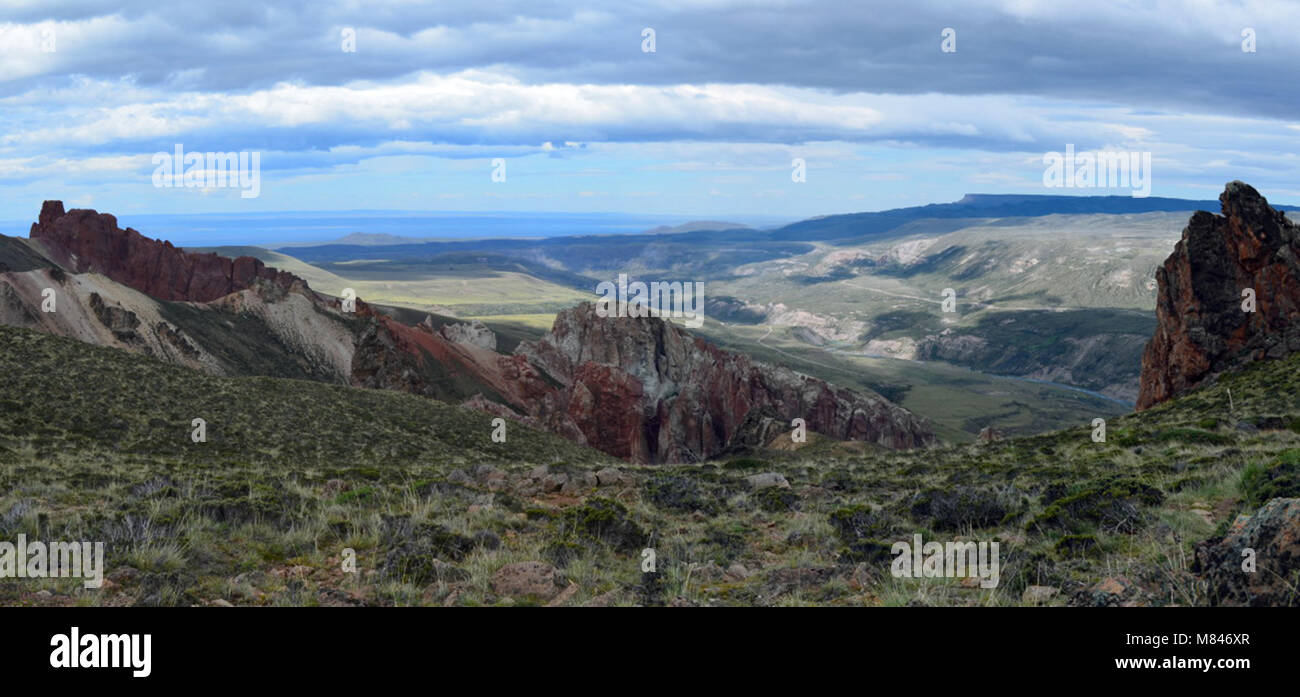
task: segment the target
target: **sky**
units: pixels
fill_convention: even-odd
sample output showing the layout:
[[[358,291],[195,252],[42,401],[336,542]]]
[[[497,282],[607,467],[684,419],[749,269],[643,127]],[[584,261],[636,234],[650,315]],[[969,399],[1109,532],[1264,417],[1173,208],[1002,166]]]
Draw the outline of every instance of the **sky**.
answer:
[[[123,215],[341,210],[614,212],[761,222],[952,201],[967,193],[1124,194],[1127,187],[1054,189],[1044,186],[1045,154],[1073,149],[1150,153],[1150,195],[1209,199],[1233,178],[1249,182],[1275,203],[1300,203],[1300,6],[1297,2],[977,0],[934,2],[724,0],[576,3],[563,1],[266,0],[208,2],[0,0],[0,220],[32,220],[45,198]],[[166,159],[179,145],[184,153],[245,153],[247,181],[197,181],[173,187]]]

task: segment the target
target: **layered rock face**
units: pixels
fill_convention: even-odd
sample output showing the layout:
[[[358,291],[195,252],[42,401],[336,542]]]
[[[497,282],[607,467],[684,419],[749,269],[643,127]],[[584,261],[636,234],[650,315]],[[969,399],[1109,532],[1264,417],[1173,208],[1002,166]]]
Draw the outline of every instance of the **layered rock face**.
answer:
[[[175,248],[171,243],[145,237],[133,229],[119,229],[115,216],[86,209],[74,209],[65,213],[62,201],[45,201],[38,220],[31,226],[30,237],[41,242],[57,262],[78,273],[95,272],[161,300],[206,302],[252,287],[257,279],[264,279],[287,290],[301,280],[289,273],[267,267],[260,260],[250,257],[228,258],[212,253],[188,253]]]
[[[808,429],[838,439],[869,441],[890,448],[910,448],[936,442],[929,428],[909,412],[881,398],[852,391],[720,349],[658,318],[601,318],[588,303],[560,314],[551,332],[537,342],[521,344],[511,356],[496,352],[496,336],[478,321],[435,328],[430,320],[410,327],[358,299],[354,312],[343,312],[339,300],[318,295],[295,275],[267,267],[254,258],[188,253],[118,226],[113,216],[86,210],[65,211],[61,202],[47,201],[31,233],[33,244],[73,275],[54,267],[0,276],[0,320],[139,352],[213,373],[269,375],[343,382],[359,387],[398,390],[464,405],[540,427],[626,460],[646,463],[699,462],[742,445],[763,445],[791,428],[791,419],[804,418]],[[58,285],[62,306],[57,314],[39,313],[41,290]]]
[[[1144,351],[1138,409],[1145,409],[1188,390],[1220,372],[1265,358],[1278,358],[1300,350],[1300,228],[1271,206],[1255,189],[1237,180],[1229,184],[1220,198],[1222,215],[1201,211],[1194,214],[1171,255],[1157,271],[1157,330]],[[1243,308],[1245,290],[1253,291],[1255,312]]]
[[[906,410],[882,399],[838,387],[784,368],[754,362],[745,355],[724,351],[659,318],[618,318],[597,316],[594,304],[586,303],[560,313],[550,333],[537,342],[523,342],[515,351],[561,384],[560,405],[585,435],[589,445],[635,462],[699,462],[747,441],[755,430],[788,429],[792,418],[804,418],[808,429],[834,438],[872,442],[890,448],[911,448],[936,442],[928,427]]]

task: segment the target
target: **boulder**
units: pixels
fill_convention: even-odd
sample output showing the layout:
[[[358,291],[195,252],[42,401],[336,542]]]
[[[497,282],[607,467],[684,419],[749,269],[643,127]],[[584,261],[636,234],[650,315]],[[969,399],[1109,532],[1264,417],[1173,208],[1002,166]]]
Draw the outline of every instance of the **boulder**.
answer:
[[[542,561],[527,561],[508,564],[499,569],[491,578],[491,588],[498,594],[514,598],[534,597],[541,600],[550,600],[561,592],[561,587],[557,581],[555,567]]]
[[[1205,541],[1197,546],[1192,571],[1208,583],[1208,600],[1212,605],[1233,606],[1300,606],[1300,594],[1296,590],[1300,585],[1300,498],[1273,498],[1248,518],[1238,518],[1225,536]]]

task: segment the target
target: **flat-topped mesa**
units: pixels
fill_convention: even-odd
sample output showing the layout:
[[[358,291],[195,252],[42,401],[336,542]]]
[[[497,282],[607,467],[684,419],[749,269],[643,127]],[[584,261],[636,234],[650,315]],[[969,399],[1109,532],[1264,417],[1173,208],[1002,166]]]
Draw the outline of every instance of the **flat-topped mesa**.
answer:
[[[1192,216],[1174,250],[1157,272],[1157,330],[1145,349],[1137,409],[1142,410],[1175,396],[1220,373],[1258,360],[1281,357],[1300,350],[1300,228],[1271,206],[1255,189],[1239,181],[1229,183],[1220,197],[1222,216],[1200,210]]]
[[[191,253],[174,247],[170,242],[151,239],[131,228],[121,229],[113,215],[86,209],[75,209],[65,212],[62,201],[45,201],[37,222],[31,226],[30,237],[40,242],[54,261],[78,273],[95,272],[158,299],[174,301],[207,302],[253,286],[260,278],[287,291],[292,289],[307,290],[306,282],[290,273],[267,266],[256,258],[245,256],[232,259],[213,253]]]

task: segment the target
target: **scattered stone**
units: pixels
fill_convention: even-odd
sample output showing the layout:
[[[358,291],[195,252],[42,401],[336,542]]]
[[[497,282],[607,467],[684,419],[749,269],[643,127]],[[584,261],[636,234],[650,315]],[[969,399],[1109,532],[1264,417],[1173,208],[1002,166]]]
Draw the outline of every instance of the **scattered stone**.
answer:
[[[139,570],[129,566],[124,566],[116,569],[107,575],[107,579],[119,584],[126,584],[131,582],[137,578],[140,574]]]
[[[869,566],[864,562],[859,562],[849,575],[848,584],[851,589],[857,591],[863,591],[870,587],[874,580],[874,576]]]
[[[707,563],[695,566],[691,569],[690,576],[692,583],[704,584],[717,582],[723,578],[725,572],[714,560],[709,560]]]
[[[730,580],[737,581],[747,579],[750,573],[743,564],[737,562],[730,565],[725,572],[725,576]]]
[[[343,480],[339,479],[331,479],[324,483],[323,490],[328,495],[336,495],[350,490],[351,486]]]
[[[583,607],[608,607],[617,603],[619,595],[619,591],[615,589],[592,598],[583,604]]]
[[[810,588],[824,585],[835,575],[836,571],[835,567],[816,568],[800,567],[776,569],[768,573],[759,594],[763,600],[771,602],[781,595],[803,588]]]
[[[549,493],[560,491],[564,485],[568,482],[568,476],[562,473],[551,473],[543,477],[541,482],[543,491]]]
[[[746,477],[746,481],[752,489],[759,490],[772,487],[791,488],[791,486],[787,479],[782,474],[773,472],[767,472]]]
[[[619,486],[625,484],[625,479],[623,473],[615,467],[607,467],[598,471],[595,475],[600,486]]]
[[[558,607],[562,606],[572,598],[579,590],[579,586],[575,583],[571,582],[568,586],[555,597],[545,604],[548,607]]]
[[[527,561],[508,564],[494,573],[491,579],[491,588],[498,594],[514,598],[522,598],[532,596],[544,600],[551,600],[561,591],[556,580],[556,570],[554,566],[540,561]]]
[[[1140,587],[1126,576],[1121,575],[1102,579],[1093,585],[1076,593],[1070,600],[1070,605],[1095,607],[1118,606],[1131,607],[1145,604],[1144,599],[1145,595]]]
[[[1059,592],[1059,588],[1050,586],[1032,585],[1027,587],[1022,595],[1022,603],[1029,605],[1041,605],[1046,604],[1052,600]]]
[[[598,482],[596,475],[590,472],[585,471],[571,476],[568,480],[561,488],[561,493],[565,495],[576,495],[582,492],[596,487]]]

